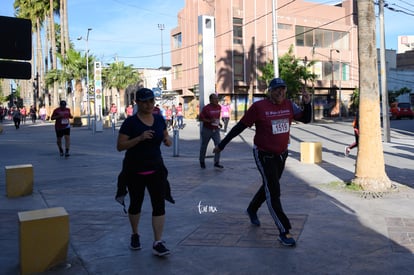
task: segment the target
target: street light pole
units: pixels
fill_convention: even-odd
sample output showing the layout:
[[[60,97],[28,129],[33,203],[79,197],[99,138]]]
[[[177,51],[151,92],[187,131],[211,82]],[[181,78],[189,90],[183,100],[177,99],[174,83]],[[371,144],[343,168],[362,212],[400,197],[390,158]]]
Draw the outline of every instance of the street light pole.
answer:
[[[165,25],[163,24],[158,24],[158,28],[161,32],[161,67],[164,67],[163,62],[163,30],[165,29]]]
[[[342,73],[343,75],[342,68],[342,54],[340,51],[339,66],[340,66],[339,71],[340,78],[339,79],[339,97],[338,95],[339,101],[339,118],[342,119],[341,111],[342,101],[341,91],[342,87]]]
[[[330,51],[330,55],[331,71],[331,75],[332,73],[331,80],[331,92],[334,91],[334,65],[332,57],[332,52],[335,51],[338,53],[340,53],[340,51],[336,49],[331,48]],[[339,117],[341,112],[340,104],[339,102]]]
[[[88,47],[89,33],[92,29],[93,28],[88,28],[86,38],[85,40],[86,44],[86,87],[87,105],[87,113],[88,129],[90,129],[91,122],[90,115],[90,106],[89,87],[89,51]],[[78,38],[78,40],[82,40],[83,39],[82,36]]]

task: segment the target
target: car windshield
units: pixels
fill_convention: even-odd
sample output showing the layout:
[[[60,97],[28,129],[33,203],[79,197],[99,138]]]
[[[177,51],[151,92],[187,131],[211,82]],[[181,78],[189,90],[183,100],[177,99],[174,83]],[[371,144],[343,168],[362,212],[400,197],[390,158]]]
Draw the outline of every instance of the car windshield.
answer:
[[[400,108],[410,108],[410,103],[399,103],[398,106]]]

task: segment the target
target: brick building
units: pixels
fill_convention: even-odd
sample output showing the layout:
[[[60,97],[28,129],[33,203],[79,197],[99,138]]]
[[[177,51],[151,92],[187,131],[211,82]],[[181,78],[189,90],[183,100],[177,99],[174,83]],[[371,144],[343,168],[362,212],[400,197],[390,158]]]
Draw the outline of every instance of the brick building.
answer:
[[[178,24],[171,32],[172,89],[177,92],[189,113],[194,113],[193,108],[198,108],[198,86],[199,82],[198,65],[198,16],[205,15],[214,17],[215,23],[215,68],[216,90],[222,99],[230,100],[237,117],[242,114],[249,96],[254,99],[263,95],[266,85],[259,80],[260,72],[259,68],[273,58],[272,33],[272,0],[242,0],[220,1],[185,0],[185,6],[178,14]],[[316,62],[313,70],[319,77],[314,83],[306,83],[315,90],[314,103],[316,116],[322,116],[325,108],[325,116],[338,114],[339,98],[346,110],[349,103],[349,96],[358,84],[357,24],[355,20],[356,14],[353,1],[346,0],[334,5],[327,5],[303,1],[278,0],[277,5],[277,44],[279,57],[287,52],[290,46],[293,46],[295,56],[300,59]]]

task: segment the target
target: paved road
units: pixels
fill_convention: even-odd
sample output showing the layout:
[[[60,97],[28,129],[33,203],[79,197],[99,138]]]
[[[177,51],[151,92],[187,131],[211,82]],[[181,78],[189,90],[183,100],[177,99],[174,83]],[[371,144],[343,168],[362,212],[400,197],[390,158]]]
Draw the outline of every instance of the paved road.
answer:
[[[162,147],[176,204],[167,204],[167,219],[164,237],[173,254],[163,260],[151,255],[152,233],[150,221],[151,209],[147,198],[144,204],[140,229],[143,250],[133,251],[128,250],[130,231],[128,221],[121,208],[114,200],[116,180],[124,154],[115,150],[116,137],[110,128],[94,135],[85,127],[72,129],[71,157],[67,159],[59,157],[52,124],[23,125],[18,131],[8,122],[3,124],[5,131],[0,136],[1,166],[30,163],[35,167],[34,191],[32,195],[13,199],[0,195],[0,274],[19,274],[19,260],[17,212],[42,208],[63,206],[70,214],[70,245],[67,262],[43,274],[279,274],[412,274],[414,267],[414,171],[414,133],[408,130],[392,129],[390,143],[383,143],[387,175],[395,182],[398,189],[378,199],[363,198],[361,193],[344,190],[336,184],[353,179],[356,150],[346,159],[343,154],[344,147],[353,142],[351,121],[319,123],[293,126],[289,157],[282,181],[282,199],[285,209],[293,224],[292,232],[299,242],[294,249],[282,247],[276,242],[277,232],[265,205],[258,212],[262,224],[259,228],[251,226],[244,212],[250,199],[260,185],[260,179],[251,155],[251,146],[254,130],[248,128],[222,152],[223,171],[214,169],[211,155],[206,161],[207,169],[203,170],[198,167],[199,133],[196,121],[186,121],[187,127],[179,133],[179,156],[173,156],[173,148]],[[300,141],[320,141],[323,145],[323,161],[320,165],[300,163]],[[4,169],[0,169],[0,190],[5,190]],[[200,212],[199,205],[206,206],[207,212]],[[407,120],[401,123],[413,123]]]

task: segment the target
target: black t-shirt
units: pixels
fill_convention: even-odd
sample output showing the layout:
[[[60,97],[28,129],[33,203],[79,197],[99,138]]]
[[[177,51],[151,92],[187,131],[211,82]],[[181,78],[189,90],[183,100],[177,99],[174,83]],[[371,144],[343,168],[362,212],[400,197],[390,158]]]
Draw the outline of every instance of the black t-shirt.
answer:
[[[153,114],[154,118],[154,122],[153,125],[149,126],[145,124],[135,115],[127,118],[123,123],[119,131],[119,133],[129,136],[130,139],[134,138],[140,135],[145,131],[149,130],[153,130],[154,132],[153,138],[140,142],[135,146],[126,151],[123,165],[127,172],[142,172],[161,169],[160,168],[163,164],[160,146],[164,138],[164,131],[166,128],[166,124],[164,119],[161,115]]]

